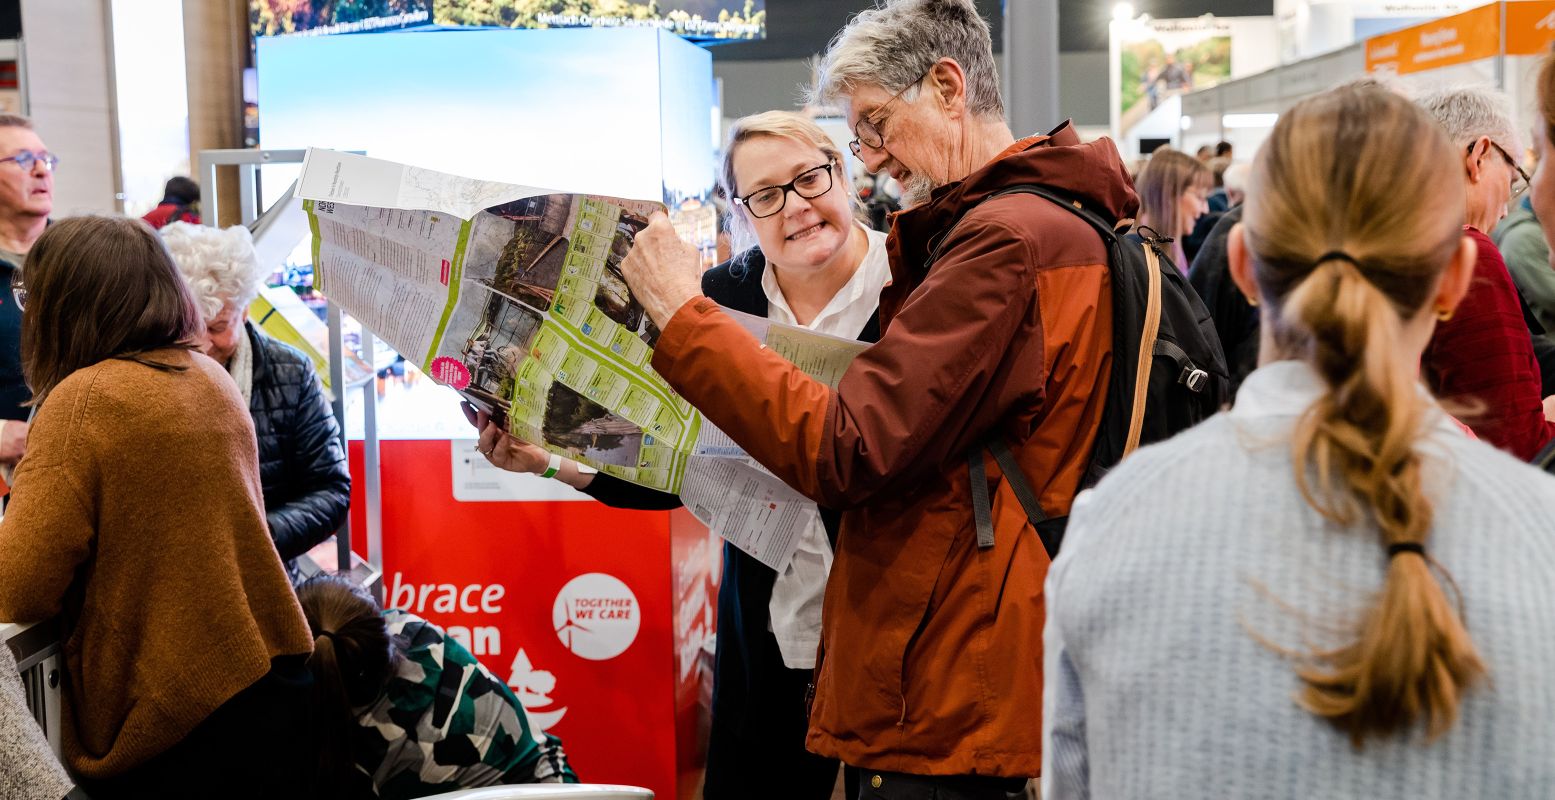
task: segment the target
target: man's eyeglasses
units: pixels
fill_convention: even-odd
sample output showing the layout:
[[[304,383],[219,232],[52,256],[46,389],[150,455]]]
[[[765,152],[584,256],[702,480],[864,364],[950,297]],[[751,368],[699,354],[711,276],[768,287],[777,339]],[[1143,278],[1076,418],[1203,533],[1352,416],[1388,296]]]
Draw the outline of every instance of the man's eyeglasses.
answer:
[[[13,162],[26,172],[31,172],[36,164],[42,163],[47,171],[53,172],[59,161],[58,157],[46,151],[38,152],[23,150],[10,157],[0,158],[0,163],[7,162]]]
[[[7,162],[13,162],[26,172],[32,172],[36,164],[42,164],[48,172],[53,172],[59,161],[58,157],[46,151],[38,152],[23,150],[9,157],[0,158],[0,163]]]
[[[1514,158],[1500,145],[1493,140],[1486,139],[1490,145],[1501,155],[1508,165],[1516,174],[1511,183],[1509,202],[1516,199],[1527,190],[1530,184],[1530,177],[1518,164]],[[1470,143],[1467,153],[1473,154],[1474,143]]]
[[[828,163],[801,172],[791,181],[782,185],[764,187],[742,197],[735,197],[733,202],[745,206],[753,218],[766,218],[778,213],[785,207],[787,195],[791,191],[805,199],[812,199],[820,196],[831,190],[833,183],[832,171],[834,164]]]
[[[13,296],[19,310],[24,310],[27,298],[27,291],[20,272],[17,272],[11,283],[11,288]]]
[[[859,156],[863,145],[874,149],[881,149],[884,145],[884,139],[881,127],[886,118],[884,112],[906,92],[920,84],[932,71],[932,66],[913,81],[905,86],[872,113],[860,119],[854,128],[855,138],[848,145],[854,156]]]

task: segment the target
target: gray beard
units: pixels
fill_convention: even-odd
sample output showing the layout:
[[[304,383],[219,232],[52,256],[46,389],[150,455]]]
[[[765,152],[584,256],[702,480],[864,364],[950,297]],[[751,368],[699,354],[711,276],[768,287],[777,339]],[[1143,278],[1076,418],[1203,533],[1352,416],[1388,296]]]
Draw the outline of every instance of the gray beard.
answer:
[[[928,178],[914,172],[902,186],[903,192],[902,198],[903,206],[907,208],[915,207],[922,204],[928,200],[933,189],[937,188],[936,184]]]

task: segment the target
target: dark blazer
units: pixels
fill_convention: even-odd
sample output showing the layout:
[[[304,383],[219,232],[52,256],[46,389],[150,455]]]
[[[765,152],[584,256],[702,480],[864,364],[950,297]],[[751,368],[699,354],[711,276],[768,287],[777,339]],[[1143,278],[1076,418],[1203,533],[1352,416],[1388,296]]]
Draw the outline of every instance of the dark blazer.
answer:
[[[718,596],[712,730],[704,795],[711,800],[727,797],[755,797],[761,793],[752,785],[765,782],[784,787],[785,797],[806,797],[798,787],[805,779],[796,772],[812,771],[822,782],[829,763],[830,781],[835,781],[836,763],[805,752],[804,692],[809,682],[809,671],[787,669],[770,628],[769,605],[777,573],[726,541],[723,550],[723,569]],[[760,283],[767,264],[759,248],[752,248],[703,273],[702,293],[724,307],[764,318],[768,315],[768,301]],[[680,498],[599,473],[584,492],[605,504],[622,508],[660,510],[681,507]],[[819,513],[834,547],[841,514],[823,507]],[[856,338],[871,344],[880,338],[878,311]],[[787,775],[750,773],[752,767],[786,763],[791,767]],[[765,760],[754,759],[747,750],[758,747],[772,751]],[[820,797],[830,797],[829,781]]]

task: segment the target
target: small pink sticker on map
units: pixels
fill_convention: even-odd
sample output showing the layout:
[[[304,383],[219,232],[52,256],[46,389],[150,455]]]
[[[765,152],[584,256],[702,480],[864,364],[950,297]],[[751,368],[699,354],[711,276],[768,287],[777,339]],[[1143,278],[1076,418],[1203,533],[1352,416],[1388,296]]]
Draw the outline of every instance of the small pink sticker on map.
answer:
[[[430,366],[430,374],[437,382],[445,384],[457,390],[463,390],[469,386],[471,377],[469,370],[464,363],[454,358],[444,356],[434,359]]]

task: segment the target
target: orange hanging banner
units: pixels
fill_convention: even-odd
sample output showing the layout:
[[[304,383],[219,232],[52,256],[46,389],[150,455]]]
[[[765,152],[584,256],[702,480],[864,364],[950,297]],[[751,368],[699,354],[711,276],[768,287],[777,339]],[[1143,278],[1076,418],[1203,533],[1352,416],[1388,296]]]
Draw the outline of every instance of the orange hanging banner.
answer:
[[[1368,72],[1389,72],[1408,74],[1495,57],[1500,51],[1500,30],[1501,4],[1497,3],[1369,39],[1366,44],[1366,67]],[[1528,3],[1528,5],[1555,5],[1555,3]]]
[[[1555,0],[1525,0],[1518,2],[1506,2],[1506,54],[1511,55],[1537,55],[1547,52],[1555,38]]]

